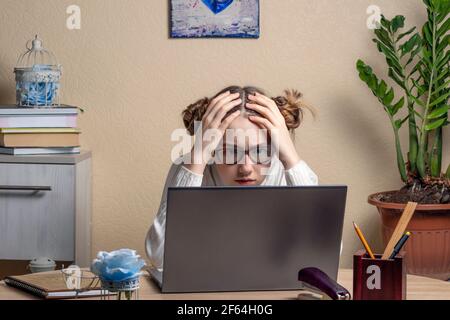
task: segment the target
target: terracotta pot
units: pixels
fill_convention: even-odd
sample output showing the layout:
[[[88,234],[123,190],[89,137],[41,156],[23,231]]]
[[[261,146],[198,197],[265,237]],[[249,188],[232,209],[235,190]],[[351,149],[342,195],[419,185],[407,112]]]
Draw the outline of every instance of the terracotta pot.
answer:
[[[407,228],[412,234],[405,247],[408,273],[446,280],[450,279],[450,204],[423,204],[417,206],[416,210]],[[382,219],[382,230],[384,246],[386,246],[394,230],[406,204],[390,203],[384,202],[377,200],[377,195],[397,192],[395,191],[391,191],[373,194],[368,197],[368,202],[377,207]]]

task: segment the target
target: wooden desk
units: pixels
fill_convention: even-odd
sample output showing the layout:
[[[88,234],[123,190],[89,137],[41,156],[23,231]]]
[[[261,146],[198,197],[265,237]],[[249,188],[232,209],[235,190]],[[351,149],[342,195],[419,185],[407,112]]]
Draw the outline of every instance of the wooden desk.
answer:
[[[145,275],[141,280],[141,286],[139,294],[141,300],[177,300],[181,299],[198,300],[226,300],[230,299],[239,300],[262,300],[295,299],[298,293],[297,291],[267,291],[261,292],[205,293],[183,294],[161,294],[159,289],[149,277]],[[450,282],[446,282],[429,278],[408,275],[407,284],[407,292],[408,300],[450,300]],[[0,300],[20,300],[39,299],[33,296],[14,288],[8,287],[4,282],[0,282]],[[338,278],[339,283],[352,292],[352,270],[340,270]],[[97,297],[90,299],[100,299]]]

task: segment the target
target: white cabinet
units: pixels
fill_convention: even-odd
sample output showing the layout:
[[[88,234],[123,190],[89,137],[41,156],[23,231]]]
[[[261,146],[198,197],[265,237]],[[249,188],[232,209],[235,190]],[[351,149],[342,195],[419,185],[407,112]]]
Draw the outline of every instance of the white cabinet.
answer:
[[[60,261],[71,261],[82,267],[88,266],[91,261],[91,152],[82,152],[81,154],[73,155],[8,156],[0,154],[0,260],[29,260],[34,257],[43,256]]]

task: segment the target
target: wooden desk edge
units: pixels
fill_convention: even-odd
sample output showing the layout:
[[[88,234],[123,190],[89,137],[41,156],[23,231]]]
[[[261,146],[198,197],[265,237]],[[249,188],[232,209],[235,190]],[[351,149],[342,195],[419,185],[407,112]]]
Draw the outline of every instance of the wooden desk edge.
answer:
[[[141,277],[141,286],[138,297],[142,300],[280,300],[296,300],[299,291],[268,291],[246,292],[228,292],[206,293],[172,294],[162,294],[157,286],[147,274]],[[407,286],[408,296],[408,300],[450,300],[450,283],[444,281],[412,275],[408,275]],[[0,300],[35,300],[39,298],[15,288],[9,287],[2,281],[0,283]],[[352,270],[346,269],[339,270],[338,282],[352,293]],[[84,298],[82,299],[98,300],[99,297]]]

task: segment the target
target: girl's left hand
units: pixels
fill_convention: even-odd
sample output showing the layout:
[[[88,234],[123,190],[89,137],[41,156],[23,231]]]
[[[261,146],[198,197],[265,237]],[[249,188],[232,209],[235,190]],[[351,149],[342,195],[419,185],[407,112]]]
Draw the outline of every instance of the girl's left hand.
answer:
[[[285,122],[284,118],[275,102],[271,99],[263,95],[256,92],[255,95],[248,95],[248,98],[254,103],[247,103],[246,107],[257,112],[263,116],[249,116],[249,120],[256,124],[263,129],[267,129],[273,139],[275,134],[277,135],[278,143],[279,158],[286,170],[290,169],[297,164],[300,160],[294,145],[290,137],[290,134]]]

